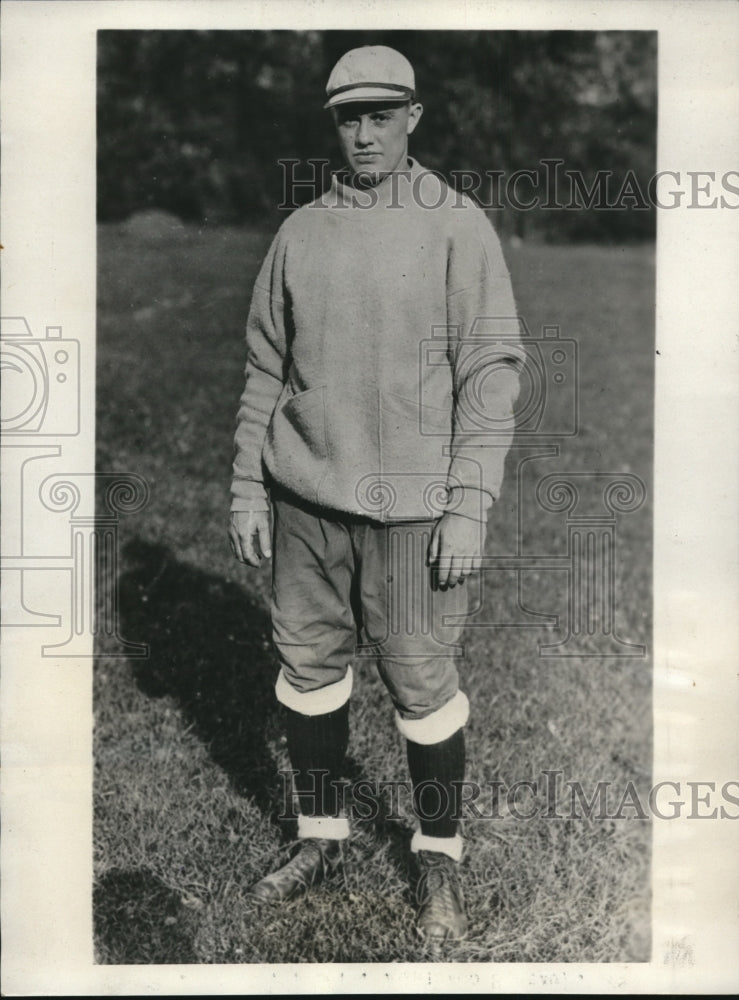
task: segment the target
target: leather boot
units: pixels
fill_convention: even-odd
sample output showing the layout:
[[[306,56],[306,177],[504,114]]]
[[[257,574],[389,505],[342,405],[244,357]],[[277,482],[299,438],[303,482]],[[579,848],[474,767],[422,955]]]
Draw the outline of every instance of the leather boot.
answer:
[[[418,911],[416,927],[419,933],[432,943],[444,943],[451,940],[460,940],[466,933],[468,924],[464,908],[464,902],[458,874],[458,863],[441,852],[421,850],[415,855],[417,868],[415,890],[415,895]]]
[[[342,862],[342,852],[341,841],[317,838],[307,838],[301,841],[298,849],[294,856],[278,869],[265,877],[251,887],[248,894],[262,902],[282,903],[301,895],[338,871]]]

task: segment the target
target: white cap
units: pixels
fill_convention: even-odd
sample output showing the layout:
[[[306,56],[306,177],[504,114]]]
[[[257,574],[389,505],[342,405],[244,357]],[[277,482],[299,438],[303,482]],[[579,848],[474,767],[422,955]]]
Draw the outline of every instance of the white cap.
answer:
[[[328,100],[323,108],[329,108],[343,103],[361,101],[405,101],[413,98],[415,90],[415,80],[413,68],[405,57],[390,47],[377,45],[360,47],[349,51],[341,57],[332,70],[326,88]]]

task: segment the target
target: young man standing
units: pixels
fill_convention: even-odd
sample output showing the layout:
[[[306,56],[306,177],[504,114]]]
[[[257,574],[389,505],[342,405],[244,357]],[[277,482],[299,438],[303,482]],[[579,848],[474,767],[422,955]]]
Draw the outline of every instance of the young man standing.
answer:
[[[422,118],[411,65],[401,54],[382,45],[346,52],[330,74],[326,91],[347,169],[320,198],[292,214],[279,229],[256,280],[247,327],[246,383],[238,411],[230,536],[235,556],[253,567],[273,554],[272,614],[274,643],[281,663],[275,694],[286,710],[288,746],[300,808],[297,855],[251,888],[258,900],[279,902],[292,898],[337,868],[350,827],[334,783],[343,774],[357,637],[374,656],[394,707],[398,730],[405,737],[418,826],[410,845],[417,867],[418,930],[433,941],[461,938],[468,927],[457,871],[463,845],[454,808],[465,765],[464,727],[470,710],[454,661],[467,604],[466,578],[480,566],[488,510],[499,494],[523,356],[508,272],[495,233],[481,210],[408,157],[408,139]]]

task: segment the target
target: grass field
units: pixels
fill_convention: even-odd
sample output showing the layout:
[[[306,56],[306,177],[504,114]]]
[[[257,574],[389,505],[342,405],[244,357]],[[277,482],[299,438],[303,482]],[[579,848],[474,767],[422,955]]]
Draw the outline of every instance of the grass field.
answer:
[[[97,415],[98,469],[142,474],[152,490],[147,508],[121,522],[120,607],[123,637],[150,645],[150,657],[126,662],[101,645],[95,668],[95,920],[97,960],[104,963],[405,962],[429,960],[413,931],[414,913],[404,873],[412,819],[404,798],[398,812],[356,824],[346,879],[265,915],[255,910],[244,893],[251,882],[277,863],[295,825],[277,821],[282,785],[277,769],[288,765],[273,685],[276,673],[267,610],[269,567],[249,571],[233,561],[225,535],[233,428],[244,363],[243,328],[252,280],[272,234],[267,230],[189,230],[153,241],[109,225],[100,228]],[[560,441],[559,453],[524,464],[518,493],[515,450],[506,487],[489,525],[488,553],[514,553],[520,515],[523,551],[559,555],[567,550],[564,515],[543,512],[529,501],[535,481],[550,472],[630,472],[651,483],[654,259],[651,247],[560,247],[525,245],[506,248],[519,306],[532,332],[553,323],[580,346],[580,404],[578,434]],[[467,822],[463,875],[471,926],[468,939],[443,953],[446,961],[583,962],[639,961],[649,959],[650,824],[627,810],[622,818],[517,819],[501,807],[500,818]],[[598,781],[610,781],[618,799],[630,780],[645,798],[651,774],[651,675],[649,658],[542,658],[537,645],[563,638],[562,628],[469,628],[461,676],[470,700],[468,780],[481,782],[531,780],[550,768],[592,790]],[[369,661],[359,661],[347,778],[405,779],[405,754],[383,687]],[[617,520],[616,625],[622,639],[651,646],[651,502],[646,504]],[[567,574],[532,568],[521,575],[521,598],[526,607],[566,617]],[[520,613],[514,573],[502,572],[485,581],[495,622],[516,622]]]

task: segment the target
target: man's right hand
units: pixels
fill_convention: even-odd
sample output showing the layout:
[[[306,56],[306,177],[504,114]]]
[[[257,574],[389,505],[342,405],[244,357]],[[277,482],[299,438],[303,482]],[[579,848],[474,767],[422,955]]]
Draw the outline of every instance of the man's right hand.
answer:
[[[228,532],[233,554],[241,562],[254,567],[260,567],[263,558],[271,557],[270,526],[269,514],[265,511],[255,512],[232,512]]]

